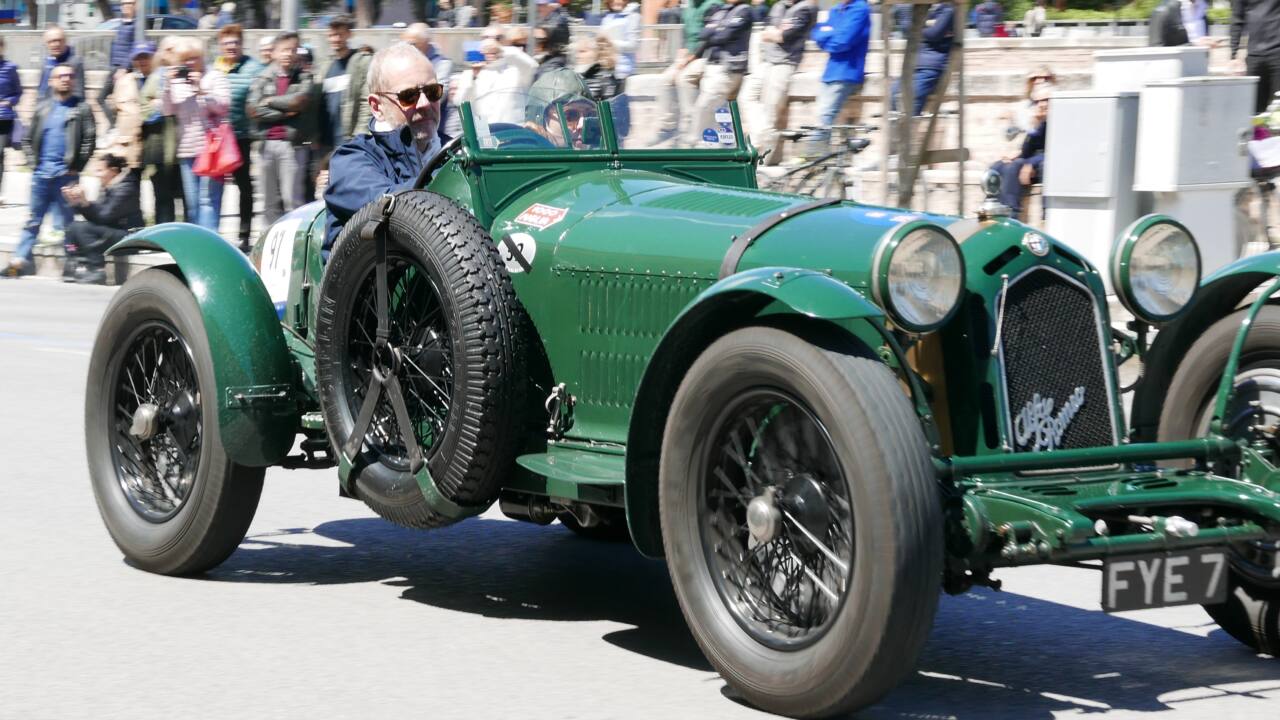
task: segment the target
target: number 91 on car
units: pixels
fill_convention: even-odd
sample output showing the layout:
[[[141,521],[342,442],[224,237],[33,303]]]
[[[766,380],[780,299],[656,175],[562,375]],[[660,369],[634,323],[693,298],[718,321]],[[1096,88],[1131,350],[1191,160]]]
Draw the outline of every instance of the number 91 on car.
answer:
[[[1184,552],[1148,554],[1105,560],[1103,570],[1102,606],[1106,613],[1187,604],[1218,604],[1226,601],[1226,579],[1224,570],[1227,566],[1226,552],[1219,549],[1201,549]]]

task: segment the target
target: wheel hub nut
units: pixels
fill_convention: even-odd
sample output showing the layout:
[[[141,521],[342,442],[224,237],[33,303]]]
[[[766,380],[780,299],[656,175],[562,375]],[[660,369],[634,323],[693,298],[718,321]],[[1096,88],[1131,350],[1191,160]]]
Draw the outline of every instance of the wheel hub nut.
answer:
[[[144,441],[151,439],[158,430],[159,409],[155,404],[145,403],[140,405],[134,413],[129,433],[139,440]]]
[[[764,494],[752,499],[747,506],[746,518],[749,531],[753,539],[759,544],[768,543],[776,537],[781,523],[781,514],[775,502],[773,488],[768,488]]]

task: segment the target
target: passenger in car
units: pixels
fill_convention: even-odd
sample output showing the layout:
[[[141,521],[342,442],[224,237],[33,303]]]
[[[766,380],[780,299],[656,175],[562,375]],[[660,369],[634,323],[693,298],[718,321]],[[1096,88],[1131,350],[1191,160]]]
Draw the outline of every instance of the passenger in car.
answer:
[[[371,134],[355,136],[335,150],[330,161],[329,184],[323,196],[329,213],[324,250],[329,251],[346,221],[365,205],[384,194],[411,188],[429,158],[441,149],[437,133],[443,89],[429,60],[411,44],[400,42],[376,53],[370,63],[367,99],[372,117],[369,127]]]

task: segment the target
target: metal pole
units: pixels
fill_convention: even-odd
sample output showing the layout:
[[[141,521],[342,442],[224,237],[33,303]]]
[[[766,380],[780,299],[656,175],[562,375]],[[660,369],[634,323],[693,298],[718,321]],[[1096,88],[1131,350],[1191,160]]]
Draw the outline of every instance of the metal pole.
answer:
[[[136,44],[141,44],[146,43],[146,32],[147,0],[138,0],[135,3],[134,30],[134,40]]]
[[[531,56],[536,53],[536,44],[535,33],[538,19],[537,10],[537,0],[528,0],[527,7],[527,11],[528,35],[526,45],[526,52]]]
[[[36,29],[43,30],[45,26],[46,10],[46,4],[45,0],[36,0],[37,4],[37,25]]]
[[[893,22],[894,4],[889,0],[881,3],[881,31],[883,66],[882,72],[881,113],[883,124],[881,131],[881,152],[880,167],[881,201],[882,206],[889,206],[889,161],[894,140],[892,119],[890,111],[891,93],[891,27]]]
[[[298,0],[281,0],[280,6],[281,10],[281,17],[280,26],[282,30],[293,31],[298,31]]]
[[[955,21],[954,40],[955,70],[958,74],[958,102],[957,133],[958,171],[957,215],[965,216],[965,179],[966,173],[965,114],[966,97],[964,56],[965,52],[965,37],[967,10],[967,0],[960,0],[954,17]]]

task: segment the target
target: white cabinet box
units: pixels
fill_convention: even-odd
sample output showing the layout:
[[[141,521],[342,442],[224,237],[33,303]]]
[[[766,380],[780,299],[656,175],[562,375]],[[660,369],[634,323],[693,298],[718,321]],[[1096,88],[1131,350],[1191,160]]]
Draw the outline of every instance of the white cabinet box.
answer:
[[[1046,209],[1046,231],[1055,239],[1065,242],[1101,270],[1106,269],[1112,245],[1119,232],[1142,214],[1142,200],[1133,189],[1134,165],[1133,149],[1137,136],[1139,94],[1132,91],[1090,91],[1056,92],[1051,98],[1042,192]],[[1111,292],[1109,273],[1103,272],[1104,281]]]
[[[1240,224],[1237,217],[1236,196],[1241,189],[1250,186],[1249,181],[1232,184],[1181,188],[1176,192],[1158,192],[1153,194],[1153,212],[1161,213],[1177,219],[1186,226],[1198,243],[1201,256],[1202,278],[1240,257],[1244,238],[1238,237]]]
[[[1248,180],[1248,160],[1241,150],[1242,133],[1250,128],[1257,77],[1193,77],[1151,82],[1141,90],[1135,176],[1135,190],[1169,192],[1188,186],[1233,184]]]
[[[1155,47],[1100,51],[1094,53],[1094,89],[1106,91],[1137,91],[1153,81],[1208,75],[1209,53],[1208,48],[1188,46],[1167,48]]]

